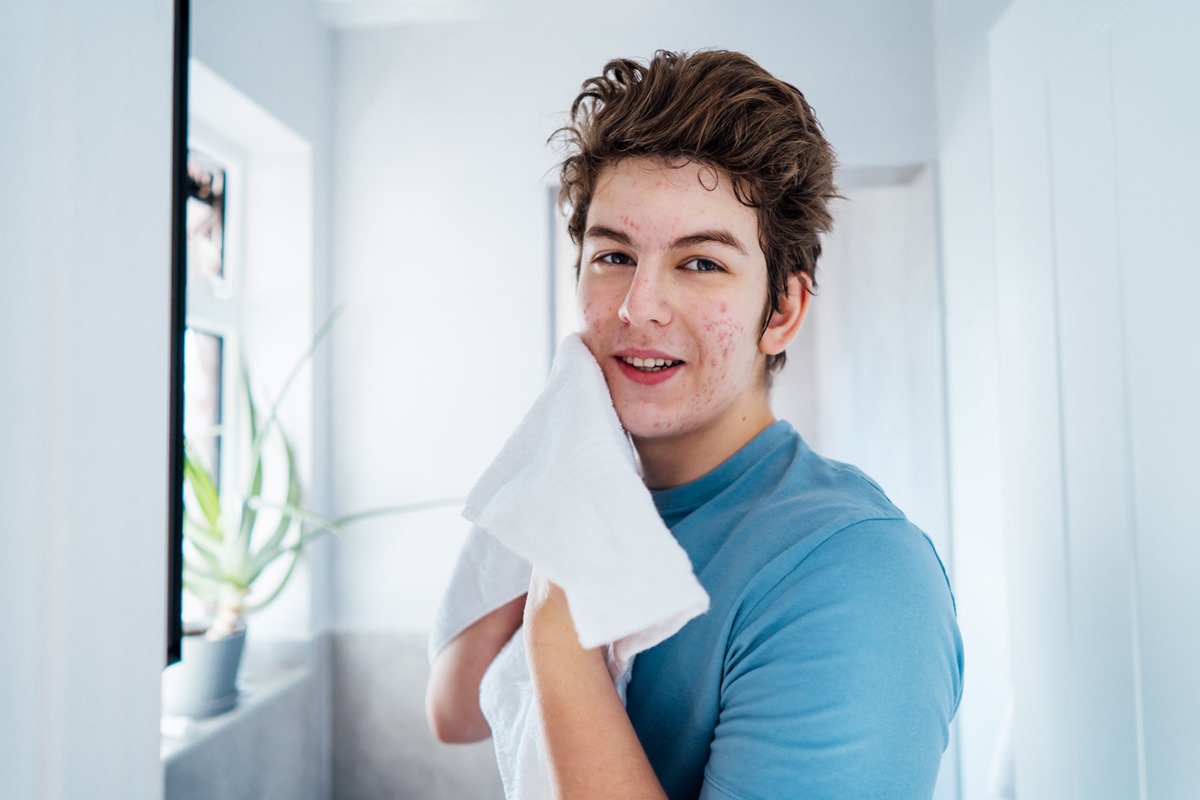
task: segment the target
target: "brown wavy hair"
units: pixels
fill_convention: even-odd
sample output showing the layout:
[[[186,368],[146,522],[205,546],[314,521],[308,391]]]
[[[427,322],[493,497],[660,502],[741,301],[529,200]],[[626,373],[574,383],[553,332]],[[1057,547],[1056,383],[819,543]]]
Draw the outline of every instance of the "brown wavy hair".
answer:
[[[832,180],[837,159],[811,107],[797,88],[776,78],[743,53],[707,49],[689,54],[659,50],[647,64],[628,59],[611,60],[600,75],[586,80],[570,109],[570,122],[550,138],[563,144],[567,153],[560,169],[559,207],[568,215],[568,230],[575,245],[581,245],[591,199],[601,170],[629,157],[649,157],[671,162],[699,162],[729,175],[736,198],[757,211],[760,241],[768,269],[768,297],[764,310],[763,331],[781,296],[786,296],[788,275],[798,271],[813,289],[822,234],[832,229],[831,200],[840,196]],[[767,356],[768,375],[783,366],[786,353]]]

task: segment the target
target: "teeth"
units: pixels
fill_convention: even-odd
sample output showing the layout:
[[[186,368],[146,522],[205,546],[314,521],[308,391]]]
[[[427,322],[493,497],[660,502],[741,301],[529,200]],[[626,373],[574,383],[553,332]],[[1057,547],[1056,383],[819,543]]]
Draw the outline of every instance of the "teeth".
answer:
[[[655,358],[645,359],[637,357],[622,357],[625,362],[638,369],[649,371],[656,371],[673,366],[681,362],[674,360]]]

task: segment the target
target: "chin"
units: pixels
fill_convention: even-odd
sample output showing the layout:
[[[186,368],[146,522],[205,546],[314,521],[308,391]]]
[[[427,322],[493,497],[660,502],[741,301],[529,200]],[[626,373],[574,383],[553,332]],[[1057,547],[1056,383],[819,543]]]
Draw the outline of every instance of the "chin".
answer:
[[[634,438],[645,440],[670,437],[679,434],[680,422],[676,419],[669,419],[659,409],[635,409],[624,413],[618,408],[617,413],[623,428]]]

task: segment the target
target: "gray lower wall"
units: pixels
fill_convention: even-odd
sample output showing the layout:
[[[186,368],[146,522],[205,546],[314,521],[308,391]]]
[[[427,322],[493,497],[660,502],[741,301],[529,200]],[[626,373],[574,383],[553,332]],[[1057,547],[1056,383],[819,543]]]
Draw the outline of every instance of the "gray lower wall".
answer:
[[[490,741],[469,745],[443,745],[434,740],[425,721],[424,694],[429,675],[424,636],[413,634],[373,633],[335,633],[333,659],[333,797],[337,800],[377,800],[381,798],[419,798],[423,800],[502,800],[503,794]]]
[[[240,681],[247,695],[240,708],[225,719],[205,721],[196,726],[220,725],[164,762],[165,800],[328,800],[331,793],[330,744],[332,637],[324,634],[311,642],[248,644]],[[262,689],[272,683],[269,677],[281,673],[300,676],[286,681],[282,688]]]
[[[472,745],[443,745],[434,740],[424,719],[424,695],[429,673],[423,635],[336,633],[319,636],[311,643],[274,643],[248,647],[242,681],[250,691],[240,710],[165,762],[165,796],[167,800],[451,800],[502,800],[503,795],[490,741]],[[255,686],[270,683],[264,677],[282,672],[303,677],[286,680],[282,688],[256,693]]]

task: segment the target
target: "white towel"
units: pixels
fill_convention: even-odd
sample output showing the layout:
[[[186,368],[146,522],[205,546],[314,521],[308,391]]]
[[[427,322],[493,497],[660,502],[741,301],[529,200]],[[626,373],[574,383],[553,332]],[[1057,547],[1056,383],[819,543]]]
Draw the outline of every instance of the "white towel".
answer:
[[[618,421],[600,368],[576,333],[562,342],[545,390],[471,492],[463,515],[475,524],[462,551],[430,636],[430,658],[474,621],[527,591],[532,562],[547,578],[563,588],[582,645],[589,648],[607,644],[606,661],[623,702],[634,655],[668,638],[708,607],[708,597],[695,577],[689,559],[662,521],[636,469],[632,448]],[[526,800],[550,796],[550,783],[520,630],[490,666],[481,685],[480,705],[490,725],[507,798]]]

